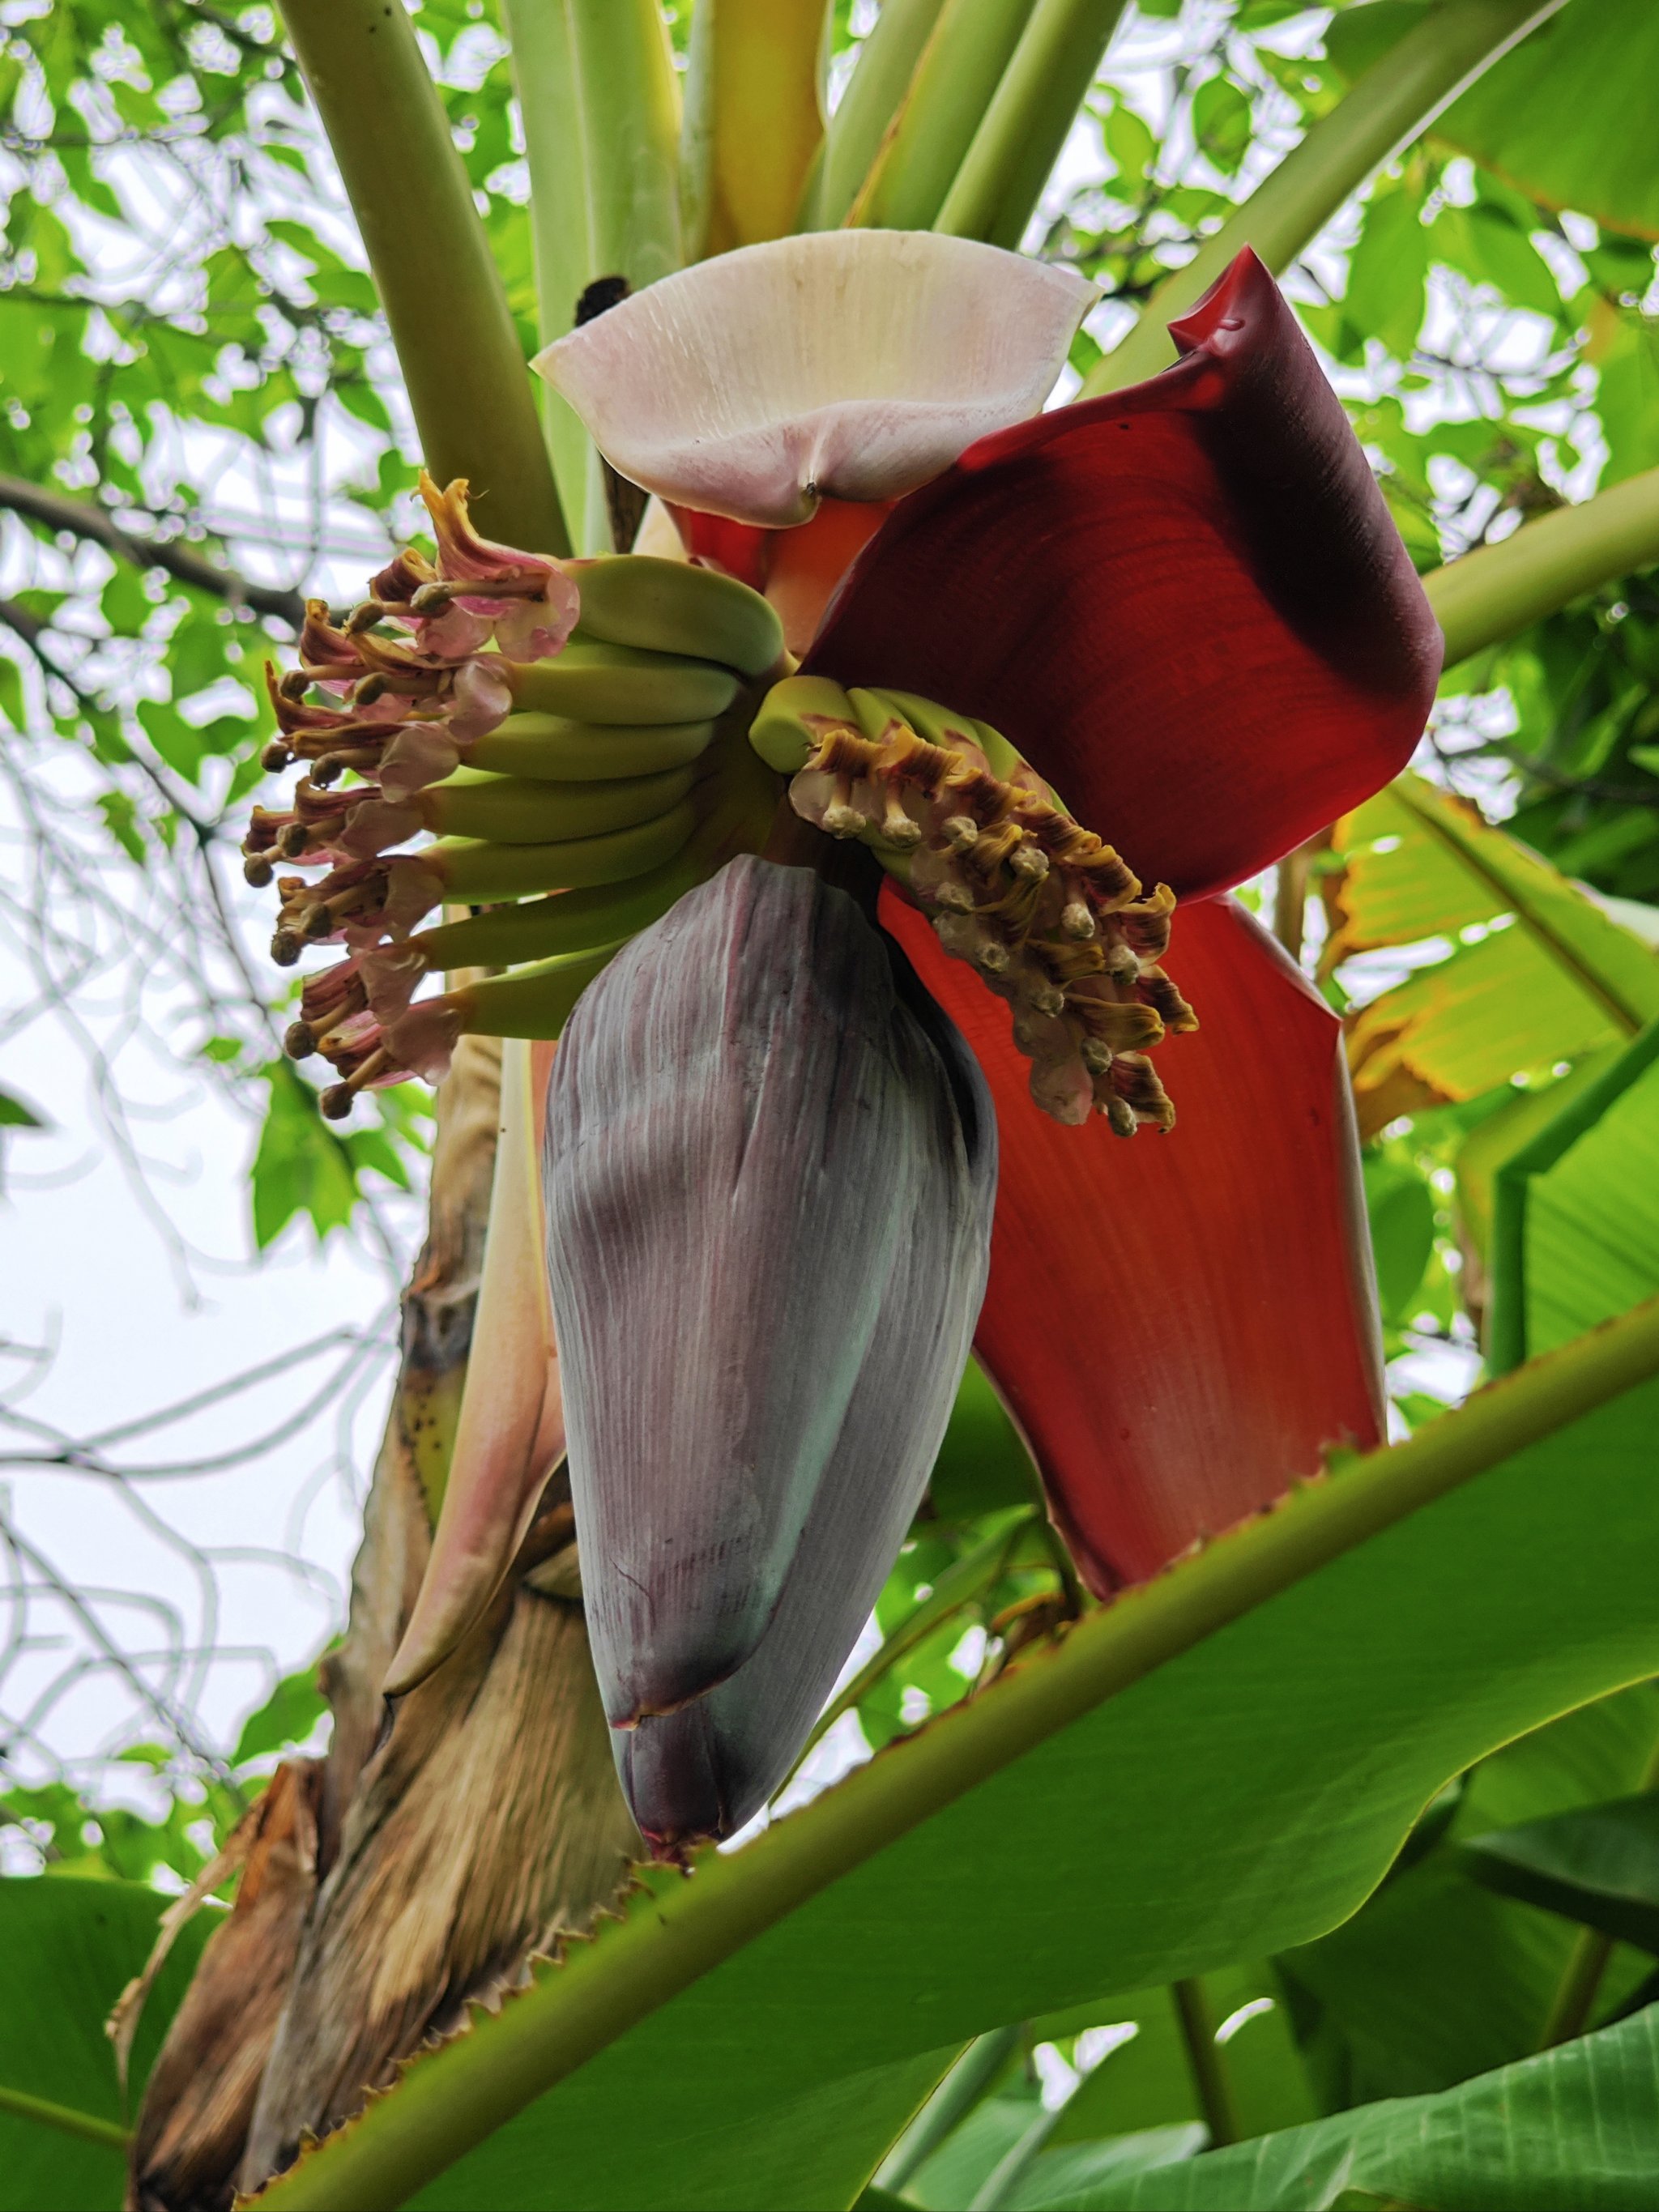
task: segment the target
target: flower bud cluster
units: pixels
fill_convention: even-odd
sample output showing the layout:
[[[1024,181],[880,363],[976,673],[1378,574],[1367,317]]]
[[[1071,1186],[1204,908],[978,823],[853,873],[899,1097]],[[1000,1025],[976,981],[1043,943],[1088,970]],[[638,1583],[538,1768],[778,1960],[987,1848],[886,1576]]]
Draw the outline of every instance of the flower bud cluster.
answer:
[[[794,811],[833,836],[856,836],[905,859],[910,890],[927,911],[945,952],[972,965],[986,986],[1012,1006],[1014,1040],[1030,1062],[1033,1099],[1056,1121],[1076,1127],[1097,1110],[1118,1135],[1131,1136],[1143,1122],[1167,1132],[1176,1111],[1146,1054],[1167,1034],[1195,1030],[1197,1018],[1158,963],[1168,945],[1174,895],[1161,884],[1149,894],[1115,850],[1065,812],[1025,763],[1008,780],[994,774],[982,749],[964,734],[947,746],[926,741],[896,715],[874,739],[848,720],[805,714],[815,749],[789,787]]]
[[[507,664],[545,659],[561,651],[580,612],[577,586],[555,562],[489,543],[471,527],[464,480],[441,489],[422,472],[421,488],[437,541],[436,563],[407,549],[372,580],[369,597],[336,623],[324,601],[309,601],[294,670],[267,677],[278,732],[264,754],[268,771],[305,766],[287,809],[255,808],[242,848],[246,879],[258,888],[274,883],[281,902],[271,957],[291,966],[307,945],[345,943],[356,955],[407,933],[442,896],[441,879],[414,854],[380,857],[385,848],[404,842],[422,826],[411,795],[454,772],[470,746],[503,720],[514,702]],[[307,981],[286,1046],[296,1058],[321,1051],[342,1077],[322,1097],[325,1114],[346,1114],[357,1090],[404,1079],[423,1055],[418,1039],[393,1038],[381,1019],[410,1021],[403,1004],[375,1009],[356,957]],[[319,880],[276,872],[278,865],[327,871]]]

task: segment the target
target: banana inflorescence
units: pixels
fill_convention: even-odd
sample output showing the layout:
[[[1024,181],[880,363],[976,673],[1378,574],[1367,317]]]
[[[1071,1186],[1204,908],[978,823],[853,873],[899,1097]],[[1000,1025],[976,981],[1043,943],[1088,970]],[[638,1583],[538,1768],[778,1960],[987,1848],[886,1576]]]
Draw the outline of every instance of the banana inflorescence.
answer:
[[[820,677],[793,677],[772,688],[750,727],[750,743],[769,766],[787,775],[795,811],[834,836],[862,840],[929,913],[945,951],[973,966],[988,988],[1012,1006],[1014,1039],[1031,1062],[1031,1096],[1056,1121],[1076,1126],[1097,1109],[1118,1134],[1131,1136],[1143,1122],[1167,1132],[1175,1110],[1146,1054],[1166,1035],[1195,1030],[1196,1016],[1158,963],[1168,945],[1174,896],[1160,884],[1149,895],[1115,849],[1078,823],[1000,732],[906,693],[841,687]]]
[[[292,965],[307,945],[343,945],[348,957],[307,978],[286,1047],[295,1057],[321,1052],[340,1078],[323,1096],[324,1112],[339,1117],[359,1091],[419,1073],[437,1080],[460,1033],[556,1037],[577,996],[620,945],[731,855],[764,837],[772,793],[741,737],[744,689],[781,663],[782,634],[768,603],[740,583],[684,563],[625,555],[562,563],[490,544],[471,528],[463,483],[441,490],[422,476],[438,559],[404,550],[373,580],[368,599],[337,621],[320,601],[309,604],[296,668],[270,683],[277,728],[264,765],[303,770],[285,808],[255,807],[243,848],[249,882],[276,884],[281,900],[272,957]],[[429,973],[505,967],[431,999],[414,995]],[[473,908],[471,915],[416,928],[439,906]]]

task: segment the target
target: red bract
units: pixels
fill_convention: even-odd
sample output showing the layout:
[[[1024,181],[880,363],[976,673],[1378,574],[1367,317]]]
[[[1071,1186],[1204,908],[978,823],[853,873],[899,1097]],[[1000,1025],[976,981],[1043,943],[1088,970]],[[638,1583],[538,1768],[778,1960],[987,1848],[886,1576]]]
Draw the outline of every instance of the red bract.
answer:
[[[1338,1445],[1370,1446],[1382,1433],[1381,1356],[1353,1123],[1335,1018],[1265,932],[1234,903],[1195,903],[1266,866],[1401,769],[1420,734],[1440,663],[1439,631],[1345,415],[1267,270],[1247,252],[1174,334],[1185,358],[1155,380],[982,440],[940,479],[902,501],[844,580],[806,660],[811,672],[939,697],[1006,732],[1088,825],[1109,837],[1139,874],[1185,892],[1166,964],[1202,1024],[1159,1056],[1179,1116],[1173,1134],[1124,1150],[1101,1124],[1063,1129],[1035,1108],[1006,1012],[890,890],[884,919],[975,1051],[998,1105],[1002,1162],[990,1283],[976,1344],[1032,1445],[1060,1522],[1097,1593],[1146,1578],[1194,1542],[1261,1510]]]
[[[1147,1578],[1199,1538],[1221,1532],[1279,1496],[1294,1477],[1316,1474],[1330,1446],[1370,1446],[1382,1435],[1380,1352],[1352,1107],[1336,1018],[1273,941],[1235,901],[1182,908],[1166,966],[1201,1012],[1202,1028],[1162,1054],[1179,1108],[1176,1131],[1123,1146],[1097,1117],[1081,1130],[1061,1127],[1034,1107],[1006,1009],[944,954],[921,916],[890,890],[882,919],[975,1051],[997,1105],[1001,1162],[989,1281],[975,1346],[1030,1441],[1067,1540],[1097,1594]]]
[[[979,441],[942,476],[901,502],[843,581],[807,659],[806,668],[847,684],[908,690],[944,701],[1001,729],[1054,786],[1079,817],[1118,846],[1138,872],[1190,898],[1224,890],[1253,874],[1378,787],[1404,766],[1419,737],[1439,670],[1441,635],[1347,419],[1269,274],[1248,250],[1173,334],[1185,357],[1161,376],[1125,392],[1058,410]]]

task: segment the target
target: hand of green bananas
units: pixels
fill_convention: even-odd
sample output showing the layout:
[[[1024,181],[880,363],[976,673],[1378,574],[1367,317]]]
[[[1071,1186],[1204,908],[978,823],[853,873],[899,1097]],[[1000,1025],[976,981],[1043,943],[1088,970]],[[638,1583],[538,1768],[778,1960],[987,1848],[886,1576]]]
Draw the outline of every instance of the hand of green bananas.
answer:
[[[462,487],[422,484],[440,541],[436,566],[406,552],[373,580],[370,597],[336,623],[320,601],[309,605],[296,667],[270,684],[279,735],[265,752],[267,768],[305,767],[287,809],[256,808],[243,848],[250,882],[276,884],[281,902],[272,957],[291,965],[307,944],[343,944],[348,957],[307,977],[286,1046],[295,1057],[321,1051],[337,1072],[323,1110],[343,1116],[358,1091],[420,1073],[438,1080],[461,1033],[556,1037],[578,994],[621,945],[731,856],[764,840],[777,788],[743,741],[757,678],[786,665],[778,620],[763,599],[731,579],[683,563],[627,555],[560,564],[489,544],[471,530]],[[453,969],[507,970],[411,1004],[424,975]],[[471,915],[416,927],[437,906],[472,907]]]
[[[930,914],[942,944],[1014,1008],[1014,1038],[1032,1061],[1032,1095],[1056,1119],[1079,1121],[1097,1106],[1123,1135],[1172,1113],[1143,1054],[1166,1030],[1194,1027],[1192,1012],[1159,966],[1174,899],[1162,884],[1149,895],[1113,849],[1080,826],[1000,733],[918,697],[786,676],[757,704],[757,680],[787,668],[777,617],[764,599],[732,579],[684,563],[626,555],[562,564],[489,544],[471,530],[462,484],[441,492],[422,478],[440,557],[401,553],[339,624],[311,602],[295,669],[270,684],[278,730],[266,766],[307,765],[287,811],[257,808],[243,848],[250,882],[276,884],[282,902],[272,956],[290,965],[307,943],[343,943],[348,957],[306,978],[287,1049],[330,1059],[340,1079],[322,1095],[325,1114],[346,1115],[357,1091],[418,1073],[439,1080],[461,1033],[556,1038],[580,993],[622,945],[740,851],[758,852],[769,832],[782,773],[797,813],[832,836],[860,838]],[[503,969],[417,1001],[425,975],[456,970]],[[470,916],[416,927],[438,906],[473,908]],[[276,875],[278,860],[324,875]]]

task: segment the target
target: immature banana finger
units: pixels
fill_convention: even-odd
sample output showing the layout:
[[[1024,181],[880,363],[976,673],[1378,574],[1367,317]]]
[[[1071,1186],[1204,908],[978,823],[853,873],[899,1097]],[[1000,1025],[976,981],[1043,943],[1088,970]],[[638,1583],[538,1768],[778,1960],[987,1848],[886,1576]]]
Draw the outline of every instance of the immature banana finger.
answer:
[[[501,844],[532,845],[629,829],[664,814],[688,794],[694,777],[690,768],[678,768],[662,774],[571,784],[504,777],[435,786],[420,793],[416,802],[424,826],[438,836],[481,839]]]
[[[587,890],[574,890],[499,908],[416,933],[392,957],[417,957],[422,973],[473,967],[498,967],[582,951],[630,936],[659,916],[701,878],[701,871],[681,856],[644,876],[616,887],[604,884]]]
[[[760,757],[780,774],[793,776],[802,770],[819,742],[816,725],[824,721],[844,722],[856,727],[856,717],[848,693],[830,679],[814,676],[793,676],[775,684],[766,695],[749,729],[749,743]]]
[[[738,678],[728,668],[714,662],[573,637],[556,659],[503,665],[516,709],[593,723],[623,725],[707,720],[722,714],[738,694]]]
[[[672,859],[690,836],[697,817],[690,799],[684,799],[652,820],[635,826],[582,838],[532,844],[443,841],[416,856],[442,884],[442,896],[455,902],[472,903],[617,883],[646,872]]]
[[[718,726],[714,720],[635,725],[585,722],[541,713],[514,713],[470,746],[469,764],[501,775],[560,781],[584,781],[653,775],[692,763],[706,750]]]
[[[684,562],[635,555],[605,556],[569,568],[581,600],[577,638],[589,637],[609,643],[718,660],[750,678],[763,674],[778,662],[784,643],[779,617],[764,598],[733,579]]]

